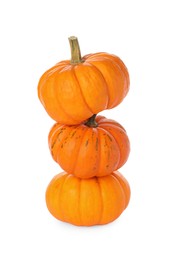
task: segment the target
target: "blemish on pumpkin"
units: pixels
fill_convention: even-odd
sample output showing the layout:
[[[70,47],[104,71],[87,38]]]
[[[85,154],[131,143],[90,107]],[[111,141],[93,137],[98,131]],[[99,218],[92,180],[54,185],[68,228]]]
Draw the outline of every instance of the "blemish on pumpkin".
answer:
[[[57,139],[63,132],[64,131],[60,130],[59,134],[58,132]]]
[[[71,136],[71,139],[76,133],[76,131],[74,131]]]
[[[56,140],[52,143],[51,147],[51,151],[54,147],[56,142]]]
[[[111,142],[112,142],[112,138],[108,135],[107,135]]]
[[[63,148],[63,144],[62,143],[61,148]]]
[[[94,138],[94,132],[92,132],[92,142]]]
[[[87,146],[89,141],[88,139],[85,144],[85,146]]]

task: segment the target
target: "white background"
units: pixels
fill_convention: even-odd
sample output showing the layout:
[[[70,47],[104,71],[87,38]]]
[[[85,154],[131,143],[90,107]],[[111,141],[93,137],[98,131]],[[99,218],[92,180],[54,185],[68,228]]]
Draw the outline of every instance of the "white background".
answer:
[[[173,259],[172,243],[173,239],[173,158],[173,129],[172,118],[173,102],[173,9],[171,0],[149,0],[93,1],[65,0],[61,1],[45,0],[36,1],[9,0],[0,2],[0,117],[1,121],[0,134],[0,259],[6,260],[17,259],[66,259],[116,259],[120,260],[133,259]],[[131,77],[131,85],[130,92],[121,105],[114,109],[100,113],[121,123],[126,129],[131,142],[131,153],[128,161],[120,171],[130,183],[132,194],[130,204],[118,220],[108,225],[87,228],[74,226],[57,221],[51,216],[46,207],[44,198],[46,187],[54,175],[62,171],[52,159],[48,150],[47,135],[54,121],[48,117],[37,97],[37,83],[43,72],[59,61],[70,57],[68,37],[72,35],[78,36],[82,54],[87,54],[102,51],[119,55],[127,66]]]

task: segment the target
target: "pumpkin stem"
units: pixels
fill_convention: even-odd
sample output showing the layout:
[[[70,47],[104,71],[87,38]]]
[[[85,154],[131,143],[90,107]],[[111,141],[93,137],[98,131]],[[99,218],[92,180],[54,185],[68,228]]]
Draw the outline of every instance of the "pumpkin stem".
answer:
[[[97,127],[98,125],[99,124],[95,121],[96,115],[95,113],[93,116],[89,118],[85,124],[86,126],[91,127]]]
[[[77,37],[73,36],[72,36],[68,38],[69,40],[71,51],[71,64],[78,64],[83,62],[82,58],[81,57],[80,47],[78,41]]]

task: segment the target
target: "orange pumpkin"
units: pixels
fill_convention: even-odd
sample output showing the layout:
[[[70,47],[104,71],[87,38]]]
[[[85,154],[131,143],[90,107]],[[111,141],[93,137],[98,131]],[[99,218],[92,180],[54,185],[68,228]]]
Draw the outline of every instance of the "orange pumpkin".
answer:
[[[130,188],[128,183],[126,179],[117,171],[108,176],[102,177],[95,177],[88,179],[81,179],[74,176],[65,172],[57,175],[53,178],[47,188],[46,195],[46,201],[47,207],[51,214],[56,218],[62,221],[70,223],[79,226],[88,226],[104,224],[111,222],[120,216],[127,206],[129,202],[130,196]]]
[[[48,114],[57,122],[65,124],[72,125],[80,123],[93,115],[98,113],[103,110],[112,108],[118,105],[125,97],[129,89],[129,76],[127,68],[119,57],[104,52],[87,55],[81,58],[78,42],[76,37],[70,37],[69,39],[71,47],[72,58],[69,60],[61,61],[44,73],[40,79],[38,86],[38,95],[40,100]]]
[[[73,174],[77,177],[84,178],[89,178],[95,176],[102,176],[110,174],[113,171],[120,168],[127,160],[130,150],[130,145],[128,137],[124,128],[120,124],[115,121],[106,118],[102,116],[97,116],[95,121],[94,116],[84,123],[78,125],[70,126],[56,123],[50,131],[48,138],[49,146],[53,159],[60,165],[62,169],[69,173]]]

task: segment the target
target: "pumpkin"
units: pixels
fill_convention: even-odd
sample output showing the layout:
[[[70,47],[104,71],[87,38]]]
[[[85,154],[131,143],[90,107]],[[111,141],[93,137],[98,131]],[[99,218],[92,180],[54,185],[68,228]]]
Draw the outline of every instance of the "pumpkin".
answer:
[[[65,172],[57,175],[52,179],[47,188],[46,193],[46,201],[47,207],[50,212],[53,216],[59,220],[70,223],[74,225],[81,226],[88,226],[106,224],[118,218],[128,205],[130,197],[130,188],[128,183],[126,179],[117,171],[110,175],[102,177],[95,177],[88,179],[81,179],[74,176]]]
[[[118,57],[114,55],[102,52],[88,55],[81,57],[78,41],[76,37],[71,37],[69,38],[71,49],[71,60],[65,60],[58,63],[43,74],[40,79],[38,85],[38,96],[45,109],[51,118],[55,120],[56,122],[71,125],[78,124],[95,114],[106,109],[110,109],[120,104],[126,95],[129,89],[129,76],[128,71],[122,60]]]
[[[129,155],[130,149],[130,145],[128,137],[124,128],[120,124],[113,120],[107,119],[102,116],[98,116],[94,115],[87,121],[78,125],[70,126],[56,123],[50,131],[48,138],[49,146],[53,159],[60,165],[62,169],[78,177],[83,178],[89,178],[95,176],[102,176],[110,174],[113,171],[120,168],[126,162]]]

